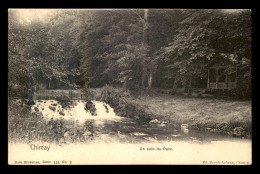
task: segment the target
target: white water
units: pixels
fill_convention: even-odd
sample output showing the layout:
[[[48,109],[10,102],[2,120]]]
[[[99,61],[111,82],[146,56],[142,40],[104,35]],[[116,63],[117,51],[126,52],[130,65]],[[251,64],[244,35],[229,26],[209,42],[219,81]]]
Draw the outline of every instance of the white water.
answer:
[[[55,100],[46,100],[41,102],[40,101],[36,101],[35,105],[31,107],[31,111],[32,113],[36,112],[34,108],[38,108],[38,112],[42,113],[43,117],[47,120],[50,120],[51,118],[56,119],[72,120],[79,121],[79,123],[84,123],[84,122],[89,119],[95,119],[97,124],[104,120],[112,119],[113,120],[122,118],[120,117],[115,115],[113,108],[112,108],[107,104],[103,102],[97,101],[92,101],[95,106],[96,110],[96,116],[92,116],[90,112],[85,110],[85,106],[86,102],[82,100],[74,100],[71,106],[65,109]],[[56,108],[53,110],[50,107]],[[60,113],[61,112],[65,115],[61,115]]]

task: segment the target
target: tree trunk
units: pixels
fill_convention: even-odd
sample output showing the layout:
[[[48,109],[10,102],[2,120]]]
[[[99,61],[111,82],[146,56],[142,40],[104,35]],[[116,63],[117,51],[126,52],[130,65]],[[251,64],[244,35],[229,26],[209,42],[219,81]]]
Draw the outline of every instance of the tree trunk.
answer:
[[[142,71],[142,80],[141,78],[142,82],[141,80],[142,86],[143,87],[145,87],[145,74],[143,69]]]
[[[184,84],[184,90],[186,94],[188,91],[188,77],[185,77],[185,81],[183,82]]]
[[[147,43],[147,36],[148,22],[148,9],[144,9],[144,17],[143,32],[143,44],[146,45]]]
[[[176,79],[175,77],[173,87],[173,91],[176,91],[178,83],[177,77]]]
[[[192,76],[190,75],[186,78],[185,85],[185,92],[189,93],[188,94],[189,96],[192,92]]]
[[[239,96],[243,96],[243,92],[244,88],[243,84],[243,80],[241,72],[242,61],[242,57],[239,57],[237,65],[236,80],[236,84],[237,82],[236,86],[238,93]]]
[[[148,21],[148,11],[146,8],[144,11],[143,31],[143,36],[142,40],[143,39],[142,43],[145,48],[146,49],[147,43],[148,45],[147,41],[147,37]],[[146,50],[145,50],[144,59],[143,57],[142,66],[142,74],[141,81],[142,87],[145,87],[146,75],[147,77],[146,70],[147,64],[145,62],[147,61],[145,61],[147,57],[147,50]],[[149,87],[149,84],[148,85]]]
[[[188,95],[191,95],[192,91],[192,87],[191,89],[192,85],[192,76],[189,77],[188,91]]]
[[[50,89],[50,78],[48,81],[48,89]]]
[[[153,76],[152,70],[151,70],[149,75],[148,84],[148,88],[151,89],[152,88],[152,84]]]

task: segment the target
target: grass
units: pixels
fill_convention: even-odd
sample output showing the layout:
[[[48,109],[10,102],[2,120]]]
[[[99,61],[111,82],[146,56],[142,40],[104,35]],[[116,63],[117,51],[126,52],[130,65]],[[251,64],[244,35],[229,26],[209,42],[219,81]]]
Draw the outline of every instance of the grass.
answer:
[[[203,131],[207,128],[214,129],[225,134],[230,134],[233,129],[237,127],[242,127],[245,129],[247,136],[251,136],[252,127],[251,126],[251,101],[244,101],[228,100],[212,98],[206,98],[182,96],[159,93],[158,90],[143,90],[139,92],[141,94],[137,97],[133,97],[129,91],[124,91],[123,89],[106,86],[101,89],[97,89],[92,94],[96,99],[104,101],[111,105],[115,110],[118,115],[123,116],[130,117],[147,122],[153,119],[157,119],[161,121],[167,121],[168,125],[177,128],[179,128],[181,124],[188,124],[189,128]],[[95,95],[99,93],[99,96]]]
[[[241,126],[248,130],[251,130],[251,101],[230,101],[214,99],[196,98],[185,98],[176,96],[162,95],[162,94],[155,97],[143,96],[138,98],[134,101],[136,105],[143,106],[146,112],[158,116],[159,119],[168,121],[169,122],[176,122],[180,124],[184,123],[188,123],[191,127],[195,128],[197,127],[203,129],[203,127],[217,128],[221,124],[225,124],[230,127],[225,129],[232,129],[238,126]]]

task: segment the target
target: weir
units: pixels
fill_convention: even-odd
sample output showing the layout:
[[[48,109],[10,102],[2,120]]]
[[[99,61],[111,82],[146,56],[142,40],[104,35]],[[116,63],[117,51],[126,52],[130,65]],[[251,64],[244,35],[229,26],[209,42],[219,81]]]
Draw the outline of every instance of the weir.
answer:
[[[112,108],[107,104],[103,102],[97,101],[92,101],[93,104],[95,108],[95,116],[92,115],[90,111],[85,109],[86,101],[82,100],[75,100],[71,101],[70,105],[64,108],[58,101],[54,100],[38,100],[34,103],[36,104],[31,107],[31,112],[33,113],[38,112],[42,113],[43,117],[48,120],[51,119],[59,119],[72,120],[76,120],[80,122],[83,122],[88,119],[100,120],[101,119],[108,119],[121,118],[115,114],[113,108]]]

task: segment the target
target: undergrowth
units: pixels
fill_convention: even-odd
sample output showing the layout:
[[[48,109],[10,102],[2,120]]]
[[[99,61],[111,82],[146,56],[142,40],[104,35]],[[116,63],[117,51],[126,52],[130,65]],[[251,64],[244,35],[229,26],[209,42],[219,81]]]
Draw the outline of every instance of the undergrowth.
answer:
[[[89,123],[86,121],[84,126],[79,126],[75,123],[66,121],[62,119],[55,120],[53,119],[48,120],[44,119],[41,113],[37,112],[31,113],[30,110],[30,106],[26,104],[22,104],[13,100],[8,100],[8,142],[18,142],[29,143],[33,141],[37,141],[52,143],[59,143],[64,137],[65,133],[69,134],[71,142],[86,142],[82,138],[86,131],[93,133],[94,131],[93,124]]]

